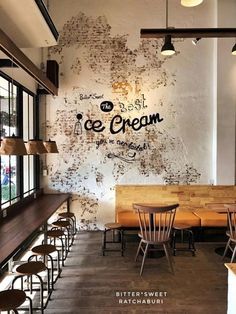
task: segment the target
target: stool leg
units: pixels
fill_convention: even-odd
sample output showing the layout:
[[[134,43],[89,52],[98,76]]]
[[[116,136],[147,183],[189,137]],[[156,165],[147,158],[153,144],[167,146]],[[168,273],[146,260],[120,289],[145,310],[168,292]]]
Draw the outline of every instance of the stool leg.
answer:
[[[124,256],[124,247],[123,240],[124,242],[123,235],[123,230],[120,230],[121,244],[121,255]]]
[[[32,314],[32,313],[33,309],[32,311],[33,306],[32,303],[32,299],[28,296],[25,297],[29,300],[29,313]]]
[[[103,240],[102,255],[104,256],[105,255],[106,243],[106,235],[107,229],[105,229],[103,233]]]
[[[115,230],[113,228],[112,233],[112,241],[115,242]]]
[[[172,240],[172,248],[173,254],[175,257],[176,253],[176,230],[174,230]]]
[[[181,241],[183,244],[184,240],[184,230],[181,230]]]
[[[193,231],[191,230],[189,230],[190,241],[190,245],[189,245],[192,252],[192,255],[195,256],[195,251],[196,251],[194,243],[194,238]]]

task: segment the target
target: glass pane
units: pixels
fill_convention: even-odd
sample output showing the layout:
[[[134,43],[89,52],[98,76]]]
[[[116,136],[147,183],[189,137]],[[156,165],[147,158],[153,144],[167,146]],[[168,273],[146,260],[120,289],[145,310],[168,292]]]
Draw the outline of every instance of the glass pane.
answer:
[[[26,92],[24,90],[23,95],[23,132],[24,140],[27,141],[30,139],[34,139],[35,138],[34,127],[34,98]],[[35,184],[34,180],[35,176],[34,172],[35,156],[31,155],[32,156],[24,156],[23,160],[24,160],[23,164],[24,170],[24,186],[23,190],[24,196],[26,196],[30,194],[32,192],[28,193],[27,192],[35,188]]]
[[[10,121],[9,136],[16,135],[18,135],[17,124],[17,111],[16,107],[17,89],[15,85],[13,86],[13,90],[12,88],[12,84],[10,84],[10,88],[9,103],[9,109]]]
[[[2,195],[1,199],[2,203],[3,203],[13,198],[17,195],[17,182],[16,177],[17,179],[16,172],[16,168],[17,170],[16,163],[16,157],[14,156],[1,156],[1,179]]]
[[[29,106],[29,118],[30,116],[29,123],[29,136],[31,139],[34,138],[34,113],[33,98],[30,94],[28,98]]]
[[[9,114],[9,99],[8,82],[2,78],[2,79],[0,82],[4,82],[4,87],[0,86],[0,130],[1,138],[9,134],[10,115]]]
[[[23,139],[24,141],[28,141],[29,137],[29,118],[28,101],[28,94],[25,92],[23,92]]]
[[[28,172],[29,174],[28,170],[29,166],[29,156],[23,156],[23,168],[24,166],[23,179],[24,184],[23,193],[24,193],[29,190],[29,177]]]
[[[8,81],[0,76],[0,134],[2,139],[5,136],[10,136],[13,134],[17,135],[17,111],[16,107],[17,87],[13,85]],[[18,193],[17,188],[18,184],[17,183],[17,157],[15,156],[2,155],[0,159],[1,159],[1,203],[5,203],[3,207],[9,206],[11,201]]]
[[[34,158],[35,160],[34,156],[30,156],[29,159],[30,157],[30,166],[29,164],[30,172],[30,184],[29,189],[31,189],[35,188],[34,181]]]

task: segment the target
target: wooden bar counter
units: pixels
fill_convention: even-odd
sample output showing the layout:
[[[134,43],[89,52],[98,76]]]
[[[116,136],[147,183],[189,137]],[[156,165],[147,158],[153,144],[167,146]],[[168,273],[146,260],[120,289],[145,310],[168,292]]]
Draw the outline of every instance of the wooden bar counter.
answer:
[[[33,234],[39,230],[47,221],[54,212],[65,202],[67,202],[67,209],[69,212],[69,204],[70,194],[43,194],[45,193],[39,195],[34,199],[31,200],[24,205],[16,209],[5,218],[1,218],[0,223],[0,267],[3,267],[8,261],[12,257],[29,241]]]

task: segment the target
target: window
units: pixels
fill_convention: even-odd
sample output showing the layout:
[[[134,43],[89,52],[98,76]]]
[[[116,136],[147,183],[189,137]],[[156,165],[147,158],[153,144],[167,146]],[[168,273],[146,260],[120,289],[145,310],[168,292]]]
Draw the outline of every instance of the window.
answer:
[[[34,100],[33,96],[24,91],[23,92],[23,137],[24,141],[28,141],[30,139],[34,139],[35,135],[34,116],[35,116],[34,111]],[[29,156],[23,156],[23,165],[24,169],[23,178],[23,195],[26,196],[33,192],[35,189],[35,156],[31,155],[27,155]]]
[[[14,82],[14,83],[4,74],[0,73],[0,135],[2,139],[5,136],[12,136],[13,134],[23,136],[24,141],[36,137],[38,122],[36,118],[36,99],[35,95],[28,91],[22,86]],[[24,156],[11,156],[3,155],[0,156],[1,164],[1,187],[0,191],[1,197],[1,208],[5,208],[14,203],[34,192],[37,188],[37,184],[38,180],[36,172],[37,156],[30,155]]]

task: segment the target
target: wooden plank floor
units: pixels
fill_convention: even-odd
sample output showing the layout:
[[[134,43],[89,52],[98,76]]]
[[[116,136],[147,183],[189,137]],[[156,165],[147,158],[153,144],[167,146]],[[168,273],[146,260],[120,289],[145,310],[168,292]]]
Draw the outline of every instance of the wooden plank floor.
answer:
[[[101,255],[101,232],[84,232],[78,234],[74,244],[63,269],[61,278],[57,282],[51,299],[44,314],[70,313],[77,314],[83,313],[90,314],[107,313],[118,314],[134,313],[147,314],[151,313],[174,314],[196,314],[200,313],[215,314],[226,314],[227,300],[227,271],[221,259],[213,250],[220,245],[217,243],[196,243],[197,253],[194,258],[189,252],[179,252],[174,259],[175,276],[170,273],[165,257],[152,259],[147,259],[142,278],[139,276],[140,262],[135,263],[134,258],[138,242],[132,241],[127,242],[125,256],[121,257],[119,253],[115,252],[111,253],[105,257]],[[117,296],[120,292],[125,293],[133,292],[133,296]],[[144,297],[147,292],[154,292],[157,297]],[[148,298],[152,304],[146,304]],[[145,304],[135,304],[140,301]],[[226,258],[225,262],[230,261]]]

